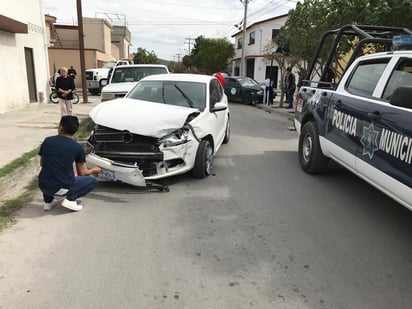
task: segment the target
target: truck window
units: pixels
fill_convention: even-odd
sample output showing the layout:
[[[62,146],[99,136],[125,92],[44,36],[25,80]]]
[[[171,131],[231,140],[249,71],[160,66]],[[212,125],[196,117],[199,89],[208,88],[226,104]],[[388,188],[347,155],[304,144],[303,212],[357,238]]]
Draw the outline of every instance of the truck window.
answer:
[[[412,86],[412,59],[401,59],[395,68],[390,77],[384,91],[382,99],[389,101],[395,89],[401,86]]]
[[[360,62],[354,71],[350,79],[347,84],[346,88],[351,94],[368,97],[372,96],[376,86],[389,60],[387,59],[383,59],[378,61],[370,61]]]

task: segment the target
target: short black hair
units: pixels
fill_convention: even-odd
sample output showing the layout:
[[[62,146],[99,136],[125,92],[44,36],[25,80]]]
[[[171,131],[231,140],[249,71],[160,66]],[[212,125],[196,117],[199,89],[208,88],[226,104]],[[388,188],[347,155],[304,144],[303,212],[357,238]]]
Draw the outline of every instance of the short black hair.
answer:
[[[63,131],[65,134],[74,135],[78,129],[79,127],[79,121],[77,117],[75,116],[67,115],[61,117],[60,124],[58,125],[62,126]]]

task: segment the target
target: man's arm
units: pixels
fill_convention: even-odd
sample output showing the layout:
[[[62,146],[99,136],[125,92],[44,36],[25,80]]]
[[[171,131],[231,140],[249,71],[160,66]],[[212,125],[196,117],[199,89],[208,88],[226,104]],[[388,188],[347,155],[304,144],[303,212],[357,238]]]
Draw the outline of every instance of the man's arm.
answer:
[[[78,175],[83,176],[91,175],[92,174],[97,174],[101,172],[102,170],[101,168],[97,166],[92,168],[93,169],[88,169],[85,164],[86,163],[76,163],[76,166]]]

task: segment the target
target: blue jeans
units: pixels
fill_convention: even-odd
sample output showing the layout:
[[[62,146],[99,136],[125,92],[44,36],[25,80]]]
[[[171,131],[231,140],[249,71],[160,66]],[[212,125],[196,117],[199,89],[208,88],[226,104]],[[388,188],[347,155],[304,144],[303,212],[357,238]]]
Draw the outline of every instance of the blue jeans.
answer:
[[[71,200],[69,201],[74,201],[81,197],[86,195],[90,192],[96,187],[97,183],[97,179],[92,176],[76,176],[73,185],[67,190],[69,190],[66,195],[66,199]],[[45,203],[50,203],[54,200],[55,192],[51,192],[46,190],[42,190],[43,194],[43,198]]]

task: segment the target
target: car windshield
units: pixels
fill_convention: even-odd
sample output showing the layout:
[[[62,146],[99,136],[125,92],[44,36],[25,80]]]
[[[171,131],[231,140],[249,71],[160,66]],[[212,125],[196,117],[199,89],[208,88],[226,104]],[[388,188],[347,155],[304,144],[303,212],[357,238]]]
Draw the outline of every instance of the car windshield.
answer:
[[[127,96],[128,98],[172,105],[196,108],[203,111],[206,105],[206,84],[204,83],[180,81],[141,81],[131,90]]]
[[[111,79],[111,83],[134,82],[136,82],[145,77],[150,75],[161,74],[166,74],[168,73],[166,69],[162,67],[124,67],[122,68],[116,68]]]
[[[254,80],[250,78],[239,78],[238,81],[241,85],[241,86],[245,87],[252,86],[258,84],[257,81]]]

